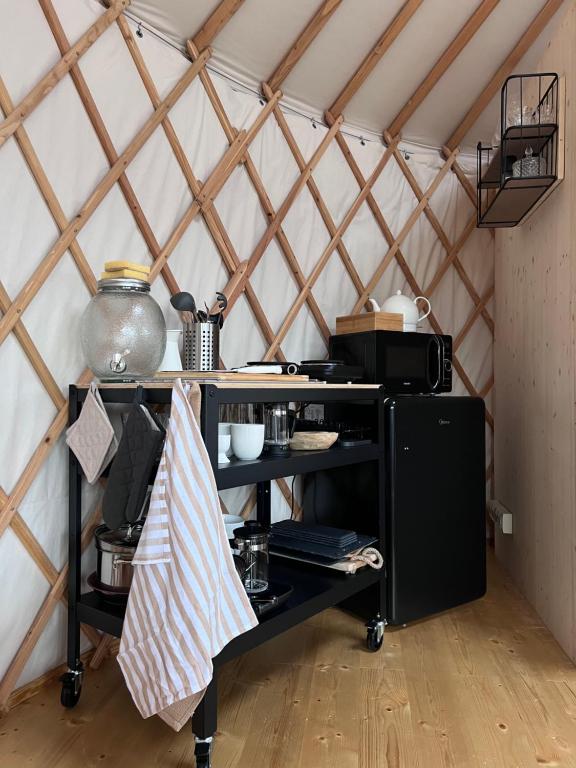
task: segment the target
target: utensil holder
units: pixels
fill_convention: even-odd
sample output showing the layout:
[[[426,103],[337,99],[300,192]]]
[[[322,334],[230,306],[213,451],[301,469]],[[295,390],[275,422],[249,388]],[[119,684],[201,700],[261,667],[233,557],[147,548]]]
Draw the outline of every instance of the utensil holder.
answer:
[[[186,370],[202,371],[219,370],[219,328],[216,323],[199,323],[184,324],[183,345],[183,351],[184,363]]]

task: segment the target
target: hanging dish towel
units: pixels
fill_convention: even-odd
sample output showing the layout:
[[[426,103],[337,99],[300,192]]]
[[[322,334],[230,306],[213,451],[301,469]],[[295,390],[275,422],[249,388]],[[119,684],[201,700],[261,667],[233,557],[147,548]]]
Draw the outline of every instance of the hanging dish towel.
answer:
[[[212,659],[235,637],[257,625],[258,621],[235,569],[225,529],[212,468],[189,399],[178,379],[173,386],[171,413],[163,454],[154,486],[149,512],[133,562],[134,573],[124,623],[118,660],[135,703],[144,718],[157,714],[175,730],[180,730],[192,715],[212,677],[213,669]],[[195,384],[189,396],[197,399],[199,387]]]
[[[66,442],[76,456],[89,483],[94,484],[116,453],[118,446],[118,441],[96,385],[92,382],[87,393],[86,398],[78,418],[66,431]]]

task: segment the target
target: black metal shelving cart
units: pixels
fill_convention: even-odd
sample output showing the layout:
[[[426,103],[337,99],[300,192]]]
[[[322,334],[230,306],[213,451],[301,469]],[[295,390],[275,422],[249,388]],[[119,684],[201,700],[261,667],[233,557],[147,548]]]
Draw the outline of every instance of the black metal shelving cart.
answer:
[[[367,385],[323,385],[267,386],[223,384],[203,384],[202,389],[201,429],[219,490],[254,484],[257,488],[257,518],[269,524],[271,512],[271,480],[283,477],[320,472],[324,474],[354,465],[370,468],[376,478],[383,477],[384,412],[379,387]],[[287,601],[277,609],[261,617],[259,625],[229,643],[214,660],[214,678],[193,717],[192,726],[196,741],[197,766],[209,766],[211,744],[217,725],[217,669],[224,663],[285,631],[329,607],[344,603],[354,597],[355,609],[363,611],[367,624],[367,642],[369,650],[377,650],[382,644],[386,612],[384,572],[366,568],[349,575],[272,556],[269,568],[272,580],[292,585],[293,590]],[[372,423],[373,443],[352,447],[294,453],[285,457],[263,457],[254,461],[239,461],[234,459],[226,466],[218,465],[218,426],[220,405],[239,403],[294,402],[330,406],[362,411],[363,420]],[[70,452],[69,489],[68,672],[63,676],[62,704],[73,707],[80,697],[82,682],[82,664],[80,660],[80,624],[84,623],[117,637],[121,635],[125,606],[108,603],[96,592],[81,592],[81,568],[82,472],[74,455]],[[357,491],[358,504],[350,512],[349,527],[377,536],[382,550],[384,543],[384,492],[378,481],[369,499],[363,501],[361,483]],[[100,390],[103,402],[130,404],[135,398],[135,385],[103,385]],[[172,391],[170,386],[155,383],[142,385],[141,396],[149,405],[170,405]],[[88,389],[70,386],[69,420],[72,424],[79,416]]]

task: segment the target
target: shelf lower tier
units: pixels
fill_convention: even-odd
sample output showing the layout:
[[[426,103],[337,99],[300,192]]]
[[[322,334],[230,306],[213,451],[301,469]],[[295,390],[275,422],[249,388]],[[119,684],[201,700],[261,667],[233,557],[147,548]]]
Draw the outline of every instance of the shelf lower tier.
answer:
[[[232,458],[229,464],[220,464],[215,471],[216,484],[219,490],[257,483],[257,482],[360,463],[378,459],[380,454],[378,444],[371,444],[354,447],[344,448],[331,448],[326,450],[308,451],[294,451],[284,457],[270,456],[265,456],[252,461],[242,461]]]
[[[270,576],[274,581],[293,585],[293,591],[288,601],[273,612],[263,616],[258,626],[236,638],[226,646],[215,660],[215,665],[225,662],[252,649],[329,607],[333,606],[375,584],[382,580],[384,571],[366,568],[353,575],[336,573],[320,567],[288,564],[280,559],[272,557],[270,567]],[[106,602],[95,592],[82,594],[78,606],[78,620],[117,637],[121,636],[125,605],[116,605]]]

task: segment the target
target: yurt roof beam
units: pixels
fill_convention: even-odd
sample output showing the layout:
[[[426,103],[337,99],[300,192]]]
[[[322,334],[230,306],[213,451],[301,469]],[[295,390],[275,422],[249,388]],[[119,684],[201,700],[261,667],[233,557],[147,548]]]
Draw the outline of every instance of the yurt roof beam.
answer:
[[[500,0],[483,0],[465,23],[456,36],[441,55],[427,75],[394,119],[388,128],[388,132],[393,136],[400,133],[406,123],[472,38],[484,22],[496,7]]]
[[[517,43],[494,74],[477,99],[447,141],[446,146],[450,151],[459,145],[476,122],[493,97],[497,94],[505,79],[514,69],[562,4],[563,0],[548,0],[543,7],[520,37]]]
[[[348,104],[372,72],[381,59],[400,34],[414,14],[422,4],[422,0],[407,0],[369,53],[333,103],[329,111],[335,116],[341,115]]]
[[[267,81],[271,89],[274,91],[278,89],[299,61],[310,45],[324,27],[343,0],[325,0],[320,7],[304,28],[295,43],[293,44]]]
[[[208,47],[223,28],[230,20],[243,4],[245,0],[223,0],[206,20],[201,28],[196,34],[193,39],[195,46],[201,51]]]

